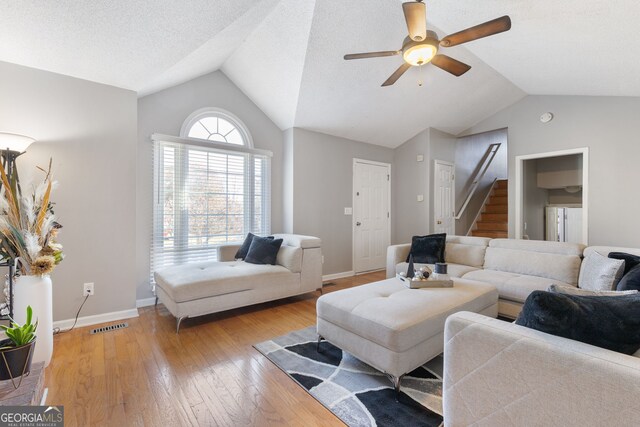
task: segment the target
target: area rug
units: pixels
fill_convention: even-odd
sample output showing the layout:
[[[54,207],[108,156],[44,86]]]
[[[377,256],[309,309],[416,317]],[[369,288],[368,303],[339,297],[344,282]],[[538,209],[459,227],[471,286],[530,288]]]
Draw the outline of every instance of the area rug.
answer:
[[[309,327],[253,346],[295,381],[346,424],[354,427],[367,426],[420,426],[437,427],[442,425],[442,358],[438,357],[402,378],[400,395],[396,401],[396,394],[388,377],[384,374],[338,348],[325,341],[321,342],[321,351],[317,352],[315,327]]]

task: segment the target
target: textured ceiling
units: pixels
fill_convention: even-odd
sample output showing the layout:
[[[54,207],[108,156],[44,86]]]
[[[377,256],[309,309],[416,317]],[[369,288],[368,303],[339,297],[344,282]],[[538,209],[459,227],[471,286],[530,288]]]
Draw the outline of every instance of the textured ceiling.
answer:
[[[83,2],[72,0],[49,2],[0,0],[0,60],[11,62],[138,91],[142,96],[220,69],[282,129],[296,126],[394,148],[428,126],[456,134],[528,94],[640,96],[640,44],[635,43],[636,25],[640,16],[640,2],[625,0],[607,2],[592,0],[539,0],[535,2],[502,0],[426,0],[428,26],[442,36],[508,13],[513,21],[512,31],[446,50],[448,54],[474,67],[459,79],[431,66],[410,70],[393,86],[381,89],[380,85],[401,63],[399,56],[346,62],[341,57],[346,53],[399,48],[406,33],[400,0],[164,0],[98,0]],[[425,84],[418,88],[419,77]]]

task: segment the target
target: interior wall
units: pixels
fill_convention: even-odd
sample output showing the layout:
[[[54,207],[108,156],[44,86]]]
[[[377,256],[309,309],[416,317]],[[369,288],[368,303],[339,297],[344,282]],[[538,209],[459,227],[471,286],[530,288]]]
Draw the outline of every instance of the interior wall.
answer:
[[[640,179],[640,170],[637,166],[640,150],[640,97],[537,96],[529,96],[467,130],[464,134],[472,134],[498,128],[509,127],[509,236],[515,236],[515,156],[585,147],[589,148],[590,169],[589,186],[589,245],[611,245],[637,247],[640,240],[640,229],[635,226],[640,208],[640,198],[631,196],[630,191]],[[546,124],[539,121],[540,115],[546,112],[552,112],[555,118]]]
[[[549,195],[547,190],[538,187],[539,160],[533,159],[524,162],[523,169],[523,230],[528,239],[533,240],[545,240],[545,208],[548,202]]]
[[[134,92],[48,72],[0,62],[0,131],[29,135],[37,140],[17,161],[22,188],[29,189],[34,181],[44,178],[35,166],[46,167],[52,157],[54,178],[60,184],[53,194],[56,215],[63,226],[58,239],[64,246],[65,259],[51,274],[53,285],[53,320],[73,319],[82,301],[83,282],[95,282],[95,295],[89,298],[82,310],[82,316],[134,309],[135,303],[136,253],[132,244],[135,234],[136,96]]]
[[[293,137],[294,166],[293,173],[293,232],[322,238],[322,251],[324,256],[323,275],[352,271],[352,216],[344,214],[344,207],[353,207],[353,159],[357,158],[393,164],[393,150],[391,149],[301,129],[293,128]],[[392,226],[391,231],[391,241],[395,240]],[[394,194],[392,186],[392,207]]]
[[[484,177],[480,182],[477,190],[460,219],[456,223],[456,234],[465,235],[473,223],[490,189],[494,179],[506,179],[508,175],[507,165],[508,161],[508,132],[505,128],[478,133],[474,133],[458,138],[456,145],[455,161],[456,165],[456,212],[460,211],[473,184],[473,180],[482,165],[482,161],[486,157],[489,146],[495,143],[500,143],[501,145]]]
[[[137,270],[137,299],[153,297],[149,286],[150,252],[152,225],[152,146],[150,134],[159,133],[178,136],[184,120],[194,111],[206,107],[218,107],[229,111],[242,120],[251,133],[256,148],[273,151],[271,185],[272,196],[271,217],[271,228],[274,233],[283,231],[283,133],[264,113],[221,72],[217,71],[179,85],[138,99],[138,128],[137,147],[138,151],[136,197],[136,253],[138,257]]]

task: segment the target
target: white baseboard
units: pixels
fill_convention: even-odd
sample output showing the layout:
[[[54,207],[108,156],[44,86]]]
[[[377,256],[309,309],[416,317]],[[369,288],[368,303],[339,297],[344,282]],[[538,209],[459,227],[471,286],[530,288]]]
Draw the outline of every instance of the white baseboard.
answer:
[[[155,305],[155,297],[149,297],[151,298],[138,299],[136,302],[136,307],[138,308],[150,306]]]
[[[79,317],[75,327],[82,327],[125,319],[138,317],[138,313],[137,309],[130,309],[121,311],[81,317]],[[73,327],[74,319],[67,319],[53,322],[53,327],[63,330]]]
[[[323,282],[340,279],[342,278],[351,277],[355,275],[354,271],[347,271],[345,272],[337,273],[325,275],[322,276],[322,280]]]

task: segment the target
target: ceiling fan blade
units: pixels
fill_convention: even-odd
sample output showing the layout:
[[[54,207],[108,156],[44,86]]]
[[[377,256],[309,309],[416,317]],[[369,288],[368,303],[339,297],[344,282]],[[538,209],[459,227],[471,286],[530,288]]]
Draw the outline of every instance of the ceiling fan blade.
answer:
[[[410,38],[415,41],[423,41],[426,37],[426,5],[420,1],[404,2],[403,5],[403,10]]]
[[[401,51],[381,51],[377,52],[359,53],[354,54],[350,54],[344,55],[344,59],[346,60],[359,59],[379,57],[393,56],[398,55]]]
[[[439,68],[452,74],[458,77],[470,70],[471,66],[461,62],[446,55],[438,54],[431,61],[431,63]]]
[[[411,66],[410,64],[405,62],[381,85],[382,87],[387,86],[393,85]]]
[[[511,22],[510,17],[505,15],[505,16],[489,21],[447,36],[440,41],[440,45],[444,47],[451,47],[503,32],[508,31],[511,27]]]

